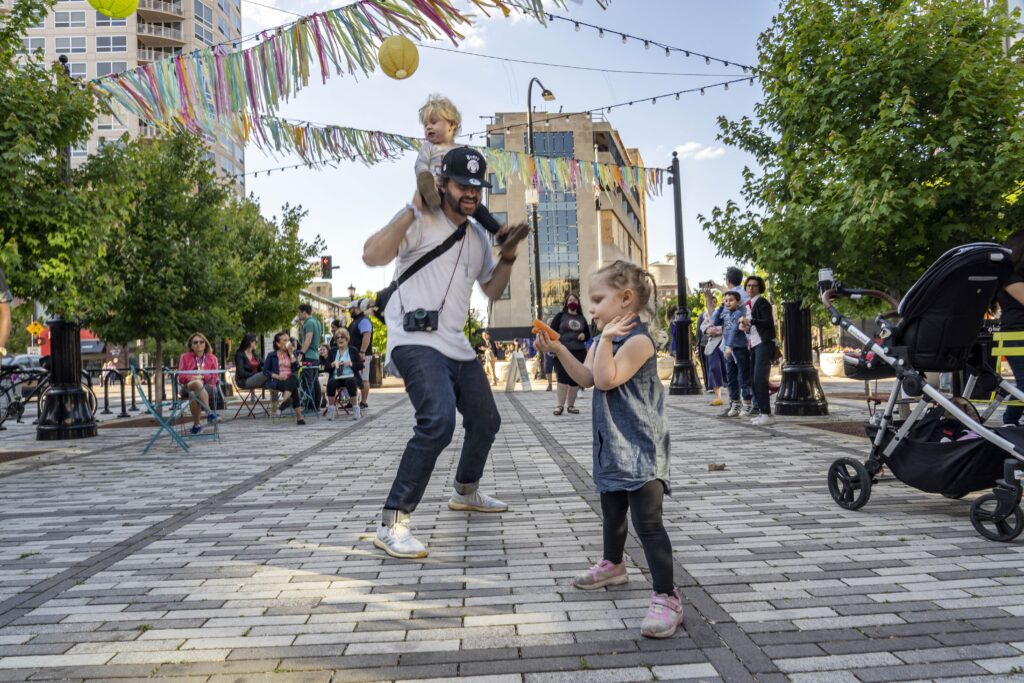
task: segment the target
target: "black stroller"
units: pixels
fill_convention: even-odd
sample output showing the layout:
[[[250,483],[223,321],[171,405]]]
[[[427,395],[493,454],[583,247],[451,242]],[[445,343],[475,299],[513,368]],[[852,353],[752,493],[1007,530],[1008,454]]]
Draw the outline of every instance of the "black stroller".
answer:
[[[984,538],[1008,542],[1024,531],[1024,513],[1019,506],[1022,489],[1018,480],[1024,475],[1024,429],[1016,427],[989,428],[984,424],[1008,396],[1024,401],[1024,393],[997,375],[977,345],[988,305],[1012,272],[1010,250],[997,244],[975,243],[952,249],[937,260],[898,302],[881,291],[848,288],[833,280],[831,270],[821,270],[818,286],[831,319],[865,345],[860,354],[846,359],[845,374],[856,379],[897,378],[885,406],[866,426],[873,445],[865,463],[847,457],[835,461],[828,470],[828,491],[839,506],[853,511],[867,504],[874,479],[884,465],[900,480],[914,488],[955,498],[991,487],[993,491],[976,499],[969,510],[973,526]],[[897,310],[875,318],[879,329],[875,339],[857,328],[832,305],[839,296],[857,299],[867,296],[893,303]],[[927,382],[923,373],[961,372],[966,379],[961,395],[947,396]],[[976,396],[980,386],[996,389],[996,398],[981,415],[966,397]],[[914,407],[904,421],[894,417],[901,395],[910,397]]]

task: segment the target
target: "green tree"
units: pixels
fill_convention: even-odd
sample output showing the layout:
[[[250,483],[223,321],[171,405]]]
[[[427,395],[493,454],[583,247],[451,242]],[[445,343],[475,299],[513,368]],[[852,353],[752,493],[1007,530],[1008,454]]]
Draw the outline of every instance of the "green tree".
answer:
[[[92,280],[94,294],[82,316],[91,328],[105,339],[120,345],[144,336],[155,340],[155,367],[162,367],[165,343],[180,344],[191,332],[202,331],[209,337],[240,327],[242,311],[248,308],[250,299],[260,295],[247,287],[238,247],[241,237],[224,218],[230,191],[223,181],[218,180],[201,141],[191,133],[182,132],[154,141],[139,139],[109,149],[95,160],[95,166],[110,178],[117,178],[131,204],[125,219],[113,225],[104,259],[104,276]]]
[[[299,225],[307,212],[300,207],[284,206],[281,217],[268,220],[261,215],[259,204],[252,198],[236,198],[225,207],[223,220],[230,232],[237,236],[237,248],[250,294],[240,312],[241,330],[259,334],[283,328],[294,316],[299,300],[299,291],[311,279],[310,264],[323,249],[325,245],[319,236],[307,243],[298,237]]]
[[[59,64],[44,65],[41,54],[18,55],[26,29],[44,19],[53,3],[42,0],[20,0],[0,23],[0,178],[0,263],[7,273],[12,290],[20,296],[43,301],[53,310],[69,316],[79,312],[82,295],[77,286],[85,275],[93,274],[98,260],[102,257],[109,224],[114,220],[125,198],[85,166],[68,173],[66,149],[87,139],[95,113],[93,94],[67,77]]]
[[[957,0],[787,0],[760,39],[758,75],[765,95],[752,118],[720,119],[720,139],[753,155],[761,170],[744,169],[742,192],[745,208],[731,200],[700,221],[721,254],[756,264],[767,272],[776,298],[816,297],[817,268],[831,265],[837,277],[852,285],[902,294],[934,259],[950,247],[970,241],[1000,239],[1024,219],[1024,203],[1014,200],[1024,178],[1024,84],[1017,46],[1004,53],[1004,41],[1014,37],[1019,27],[1004,9],[985,10],[982,3]]]

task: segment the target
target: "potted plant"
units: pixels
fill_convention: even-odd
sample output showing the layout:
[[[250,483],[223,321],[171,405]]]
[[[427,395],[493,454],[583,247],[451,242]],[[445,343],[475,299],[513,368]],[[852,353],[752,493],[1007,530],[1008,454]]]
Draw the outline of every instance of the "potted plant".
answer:
[[[823,348],[819,355],[819,365],[821,370],[826,376],[833,377],[840,377],[844,376],[844,351],[843,347],[837,346]]]

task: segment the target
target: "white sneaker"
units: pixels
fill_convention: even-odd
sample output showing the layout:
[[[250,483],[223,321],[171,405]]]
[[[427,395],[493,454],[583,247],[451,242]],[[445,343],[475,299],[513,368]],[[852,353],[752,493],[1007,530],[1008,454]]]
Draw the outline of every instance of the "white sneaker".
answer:
[[[755,411],[753,407],[752,403],[743,403],[742,408],[740,415],[743,417],[752,417]]]
[[[428,555],[427,548],[411,534],[410,517],[407,513],[385,510],[385,511],[373,542],[375,547],[380,548],[393,557],[404,559],[422,558]],[[389,525],[385,523],[386,519],[390,514],[393,518],[393,522]]]
[[[353,420],[357,420],[361,419],[361,408],[358,403],[353,406]]]
[[[725,417],[739,417],[741,413],[741,404],[735,402],[730,405],[730,407],[725,414]]]
[[[755,426],[769,426],[774,425],[776,421],[773,415],[769,414],[762,414],[752,420],[751,424]]]
[[[337,407],[333,405],[328,407],[327,416],[327,421],[333,421],[337,416],[338,412]]]
[[[448,504],[449,509],[457,511],[473,511],[489,513],[496,513],[508,511],[508,505],[501,501],[495,498],[482,493],[478,490],[468,494],[462,494],[454,492]]]

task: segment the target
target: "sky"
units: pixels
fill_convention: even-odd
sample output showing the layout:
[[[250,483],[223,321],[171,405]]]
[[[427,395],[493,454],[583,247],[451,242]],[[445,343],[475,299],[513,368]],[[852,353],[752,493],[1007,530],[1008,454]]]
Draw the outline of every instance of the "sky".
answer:
[[[669,56],[657,48],[645,49],[641,40],[624,43],[616,31],[744,64],[756,64],[756,39],[769,25],[778,5],[770,0],[612,0],[605,11],[593,0],[569,0],[565,9],[551,12],[608,29],[602,39],[596,30],[556,20],[547,27],[532,19],[478,16],[455,52],[450,42],[438,41],[420,46],[418,71],[401,82],[376,71],[371,77],[333,76],[324,84],[313,82],[281,110],[282,115],[312,122],[422,136],[417,111],[430,93],[442,93],[453,100],[463,115],[463,133],[483,131],[486,117],[498,112],[526,111],[527,84],[534,75],[557,96],[554,102],[544,102],[535,91],[534,110],[574,112],[720,82],[742,71],[674,52]],[[762,93],[756,81],[706,91],[612,110],[605,115],[627,146],[639,148],[646,166],[669,166],[673,149],[679,152],[681,162],[685,265],[689,283],[721,278],[730,260],[719,256],[696,218],[731,200],[741,202],[742,168],[754,163],[748,155],[717,140],[719,115],[733,120],[752,113]],[[298,169],[246,177],[246,191],[255,195],[267,217],[279,213],[283,204],[300,205],[309,211],[299,234],[306,239],[321,235],[334,262],[334,296],[346,295],[350,283],[361,292],[383,288],[392,277],[392,267],[370,268],[361,263],[362,243],[410,199],[415,187],[412,152],[397,161],[368,166],[355,162],[339,162],[336,169]],[[269,6],[305,14],[346,5],[344,0],[243,0],[243,34],[292,22],[296,17]],[[663,260],[665,254],[676,251],[672,188],[666,184],[662,195],[647,199],[650,261]],[[297,163],[297,157],[267,155],[250,146],[246,152],[246,168],[249,172]],[[508,62],[504,58],[599,69],[590,71]],[[658,75],[614,73],[610,70],[662,72]],[[469,1],[453,0],[456,7],[466,11]],[[479,291],[473,307],[485,308]],[[479,134],[471,144],[484,144]],[[488,59],[470,53],[502,58]]]

